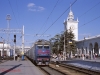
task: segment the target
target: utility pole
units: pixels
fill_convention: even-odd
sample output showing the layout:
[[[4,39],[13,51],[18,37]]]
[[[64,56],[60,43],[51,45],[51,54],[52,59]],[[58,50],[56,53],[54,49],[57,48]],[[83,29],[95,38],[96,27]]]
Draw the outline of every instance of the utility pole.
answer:
[[[66,54],[65,43],[65,32],[64,34],[64,51],[63,52],[64,60],[66,60]]]
[[[24,60],[24,27],[23,25],[22,36],[22,54],[21,52],[22,56],[22,60]]]
[[[66,60],[66,54],[65,43],[65,38],[66,26],[64,26],[64,48],[63,55],[63,59]]]

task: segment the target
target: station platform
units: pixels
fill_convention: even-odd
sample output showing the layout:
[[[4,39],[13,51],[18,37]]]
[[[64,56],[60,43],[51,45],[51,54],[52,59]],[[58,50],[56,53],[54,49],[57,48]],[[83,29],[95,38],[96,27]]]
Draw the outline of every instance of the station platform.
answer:
[[[57,59],[51,59],[51,61],[55,61],[53,62],[59,61],[60,63],[72,65],[78,67],[87,69],[96,71],[100,71],[100,58],[90,59],[84,59],[84,60],[81,58],[71,58],[73,59],[60,60],[60,61]]]
[[[92,62],[100,62],[100,56],[99,58],[91,59],[84,59],[84,60],[81,58],[74,58],[71,60],[80,60]]]
[[[20,61],[8,60],[10,61],[3,62],[5,63],[0,63],[0,75],[44,75],[42,71],[41,71],[33,64],[28,60]]]
[[[65,60],[61,60],[60,58],[60,60],[53,58],[51,58],[51,61],[62,61],[75,60],[79,60],[92,62],[100,62],[100,56],[99,58],[91,59],[84,59],[84,60],[81,58],[70,58]]]

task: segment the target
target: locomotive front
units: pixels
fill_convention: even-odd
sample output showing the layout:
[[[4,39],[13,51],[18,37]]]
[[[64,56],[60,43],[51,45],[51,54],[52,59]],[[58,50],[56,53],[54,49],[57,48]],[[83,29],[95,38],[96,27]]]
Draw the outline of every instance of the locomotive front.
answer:
[[[36,64],[39,65],[49,65],[50,59],[50,52],[51,54],[50,47],[50,43],[48,41],[44,40],[39,40],[36,45]]]

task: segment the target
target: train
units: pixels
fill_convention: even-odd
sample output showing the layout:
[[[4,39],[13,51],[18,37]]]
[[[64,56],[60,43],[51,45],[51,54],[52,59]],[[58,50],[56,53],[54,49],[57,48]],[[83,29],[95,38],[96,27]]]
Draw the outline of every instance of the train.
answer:
[[[36,41],[30,49],[30,50],[27,51],[26,54],[27,57],[33,61],[31,62],[33,62],[37,65],[49,65],[50,61],[51,52],[50,43],[49,41],[42,39],[40,39]]]

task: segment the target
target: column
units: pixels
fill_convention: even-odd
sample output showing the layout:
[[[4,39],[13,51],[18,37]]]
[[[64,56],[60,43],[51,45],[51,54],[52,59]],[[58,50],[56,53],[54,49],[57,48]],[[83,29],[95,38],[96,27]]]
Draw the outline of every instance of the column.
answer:
[[[79,55],[79,51],[77,47],[77,55]]]
[[[100,54],[100,47],[99,49],[99,56]]]
[[[87,54],[89,54],[89,49],[87,49]]]
[[[87,56],[88,60],[90,55],[89,54],[89,48],[87,48]]]
[[[71,58],[73,58],[72,51],[71,52]]]
[[[84,54],[86,57],[86,49],[84,47]]]
[[[93,55],[94,53],[94,47],[93,49]]]
[[[92,60],[93,58],[93,54],[92,53],[93,53],[91,49],[91,58]]]
[[[80,49],[80,55],[82,55],[82,49]]]

